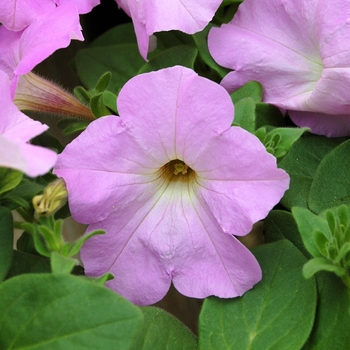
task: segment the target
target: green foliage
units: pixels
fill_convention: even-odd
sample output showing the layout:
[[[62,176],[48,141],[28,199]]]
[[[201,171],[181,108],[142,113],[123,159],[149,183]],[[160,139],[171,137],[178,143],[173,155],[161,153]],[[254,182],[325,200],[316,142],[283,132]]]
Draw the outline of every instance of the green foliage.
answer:
[[[9,349],[56,349],[60,348],[68,350],[87,349],[128,349],[133,341],[142,323],[143,316],[141,311],[129,302],[106,288],[82,278],[69,275],[51,274],[28,274],[12,278],[0,285],[0,348],[4,350]]]
[[[184,349],[197,349],[197,339],[180,321],[161,309],[154,307],[143,307],[141,310],[144,316],[144,323],[131,349],[136,350],[160,350],[167,349],[171,350]]]
[[[226,299],[209,298],[205,300],[199,320],[199,344],[201,349],[239,349],[243,350],[248,349],[282,349],[299,350],[306,341],[311,331],[314,320],[316,305],[316,284],[314,280],[305,280],[301,273],[301,268],[306,259],[295,246],[286,240],[282,240],[253,249],[254,253],[259,262],[263,272],[263,280],[240,298],[224,300]]]
[[[0,206],[0,283],[4,279],[11,265],[12,260],[13,246],[13,224],[12,215],[10,211],[6,208]]]
[[[21,182],[23,175],[21,172],[14,170],[0,167],[0,196],[4,193],[9,191],[13,189]]]

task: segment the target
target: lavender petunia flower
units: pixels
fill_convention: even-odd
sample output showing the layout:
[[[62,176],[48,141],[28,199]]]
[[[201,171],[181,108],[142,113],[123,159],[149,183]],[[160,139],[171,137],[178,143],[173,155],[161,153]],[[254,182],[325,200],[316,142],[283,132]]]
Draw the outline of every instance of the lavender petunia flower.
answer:
[[[76,7],[72,5],[63,5],[56,8],[49,13],[37,18],[36,21],[21,31],[13,31],[9,30],[4,26],[0,26],[0,69],[8,74],[11,81],[11,94],[14,96],[19,77],[30,72],[34,67],[60,48],[67,47],[72,39],[83,40],[79,19]]]
[[[17,109],[10,96],[10,84],[8,76],[4,72],[0,71],[0,102],[1,106],[0,119],[0,166],[15,169],[21,171],[29,176],[34,177],[47,173],[53,166],[57,157],[56,153],[45,148],[28,144],[29,140],[45,131],[49,127],[29,118]]]
[[[280,199],[289,185],[289,176],[276,166],[276,160],[256,137],[239,127],[231,127],[234,111],[230,97],[224,88],[184,67],[178,66],[136,76],[125,84],[119,95],[117,103],[120,117],[108,116],[95,121],[60,154],[54,172],[66,181],[71,211],[76,220],[89,225],[88,231],[102,228],[107,234],[90,239],[83,247],[81,254],[87,276],[99,276],[110,270],[116,279],[106,282],[108,286],[135,303],[143,305],[155,303],[165,295],[171,283],[184,295],[201,299],[211,295],[227,298],[242,295],[261,279],[261,270],[253,255],[232,235],[246,235],[256,221],[263,219]]]
[[[233,20],[219,28],[213,28],[209,34],[209,50],[216,61],[221,65],[236,70],[227,75],[222,82],[223,86],[231,92],[251,80],[259,81],[264,87],[264,101],[289,111],[289,115],[296,124],[310,128],[315,133],[330,136],[341,136],[350,135],[350,1],[340,0],[245,0],[240,6]]]
[[[212,19],[222,0],[151,0],[143,1],[135,0],[116,0],[117,4],[132,18],[141,56],[146,60],[149,46],[149,38],[153,33],[161,31],[178,30],[191,34],[202,30]]]
[[[92,8],[99,4],[100,0],[8,0],[0,2],[0,21],[8,30],[15,31],[19,31],[24,29],[35,21],[40,17],[44,15],[47,15],[58,6],[65,4],[69,4],[75,6],[79,14],[89,13],[92,9]]]

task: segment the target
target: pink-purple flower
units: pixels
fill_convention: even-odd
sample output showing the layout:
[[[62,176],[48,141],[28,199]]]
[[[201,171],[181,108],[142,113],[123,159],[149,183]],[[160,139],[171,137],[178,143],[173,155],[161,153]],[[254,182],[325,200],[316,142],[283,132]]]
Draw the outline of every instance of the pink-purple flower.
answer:
[[[132,0],[116,0],[117,4],[132,18],[139,48],[141,56],[146,60],[149,47],[149,38],[153,33],[162,31],[177,30],[190,34],[200,31],[211,21],[222,0],[150,0],[146,1]]]
[[[263,85],[265,101],[288,111],[293,121],[300,126],[310,127],[312,132],[329,136],[341,136],[350,135],[350,2],[341,0],[245,0],[240,6],[232,21],[217,28],[213,28],[209,34],[209,49],[213,57],[220,65],[233,69],[222,81],[222,85],[231,92],[251,80],[259,81]]]
[[[89,225],[88,231],[103,229],[107,234],[94,237],[84,244],[81,254],[87,276],[99,276],[109,271],[116,277],[107,283],[109,287],[135,303],[143,305],[155,303],[165,295],[171,283],[184,295],[201,299],[211,295],[228,298],[242,295],[261,279],[261,270],[253,255],[232,235],[243,236],[251,230],[253,223],[264,218],[281,197],[289,185],[289,176],[276,166],[276,160],[256,137],[239,127],[231,127],[234,115],[234,108],[229,95],[224,88],[186,68],[177,66],[137,76],[126,83],[118,96],[117,105],[120,116],[106,116],[92,122],[84,132],[69,144],[59,156],[54,172],[66,181],[72,215],[78,221]]]
[[[48,149],[30,144],[29,140],[45,131],[49,127],[29,118],[21,112],[18,109],[14,104],[10,95],[10,82],[8,77],[4,72],[0,71],[0,101],[1,105],[0,118],[0,167],[5,167],[15,169],[21,171],[29,176],[34,177],[47,173],[53,166],[57,157],[56,153]]]
[[[83,40],[77,9],[74,5],[64,4],[36,18],[30,25],[19,31],[14,31],[7,29],[4,25],[0,27],[0,69],[8,74],[11,81],[11,94],[13,97],[18,83],[19,76],[29,73],[36,65],[44,60],[59,48],[67,47],[70,43],[71,39]]]

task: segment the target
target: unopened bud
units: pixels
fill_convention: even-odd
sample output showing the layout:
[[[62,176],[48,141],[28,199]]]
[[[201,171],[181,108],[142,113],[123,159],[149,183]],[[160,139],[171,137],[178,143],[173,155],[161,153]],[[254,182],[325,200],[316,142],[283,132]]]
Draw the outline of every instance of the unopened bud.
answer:
[[[45,189],[43,194],[35,196],[32,200],[33,205],[35,210],[36,216],[50,216],[54,214],[58,210],[66,204],[68,193],[67,195],[66,185],[63,179],[59,178],[48,185]]]

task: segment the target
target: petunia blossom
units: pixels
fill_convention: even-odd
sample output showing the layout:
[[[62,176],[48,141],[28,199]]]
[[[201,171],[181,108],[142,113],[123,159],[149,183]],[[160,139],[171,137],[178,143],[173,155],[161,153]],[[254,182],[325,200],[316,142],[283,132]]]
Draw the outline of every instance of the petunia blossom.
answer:
[[[99,276],[109,271],[116,277],[106,285],[137,304],[145,305],[154,303],[164,297],[172,281],[179,292],[189,297],[204,298],[212,294],[224,298],[240,296],[255,285],[261,278],[261,269],[251,252],[234,237],[245,235],[251,230],[253,223],[264,218],[281,197],[289,185],[289,176],[282,170],[277,168],[275,159],[255,136],[238,127],[231,127],[234,110],[229,94],[219,85],[198,75],[188,68],[177,66],[137,76],[126,83],[119,94],[117,103],[120,116],[107,116],[92,122],[84,132],[69,144],[59,156],[54,172],[66,182],[71,213],[77,221],[90,225],[88,230],[103,229],[107,234],[94,237],[83,246],[81,254],[87,276]]]
[[[0,21],[8,30],[19,31],[24,29],[35,21],[40,17],[44,15],[47,15],[58,6],[68,3],[75,6],[79,14],[89,13],[93,7],[97,6],[100,2],[100,0],[8,0],[0,2]]]
[[[10,84],[8,76],[4,72],[0,71],[0,89],[1,93],[0,98],[1,107],[0,116],[0,167],[5,167],[15,169],[21,171],[29,176],[34,177],[47,173],[53,166],[57,158],[57,154],[49,149],[29,144],[28,141],[48,129],[47,126],[31,119],[18,110],[14,104],[10,95]]]
[[[233,91],[253,79],[263,84],[265,101],[288,111],[293,121],[300,126],[310,127],[313,133],[331,136],[350,136],[350,29],[349,25],[350,11],[350,2],[341,0],[245,0],[240,6],[232,21],[210,31],[209,36],[209,50],[213,57],[220,65],[234,70],[223,79],[222,84],[228,91]]]
[[[67,4],[54,8],[49,14],[45,14],[37,18],[36,21],[21,31],[13,31],[9,30],[4,26],[0,26],[0,69],[8,74],[11,81],[11,94],[14,95],[18,82],[19,76],[29,73],[36,65],[44,60],[59,48],[67,47],[70,43],[71,39],[83,40],[79,18],[76,6]]]
[[[132,18],[139,48],[141,56],[146,60],[149,46],[149,39],[152,34],[160,31],[179,30],[189,34],[201,31],[211,20],[223,0],[149,0],[145,1],[133,0],[116,0],[117,4]]]

